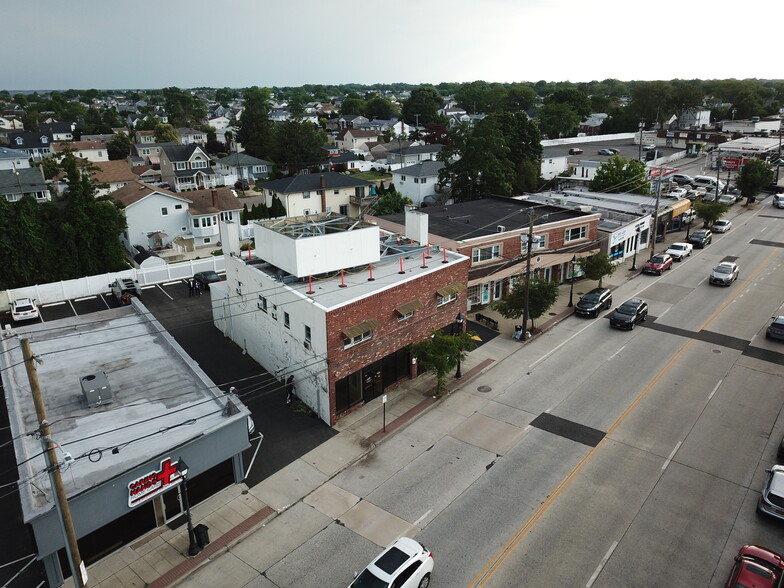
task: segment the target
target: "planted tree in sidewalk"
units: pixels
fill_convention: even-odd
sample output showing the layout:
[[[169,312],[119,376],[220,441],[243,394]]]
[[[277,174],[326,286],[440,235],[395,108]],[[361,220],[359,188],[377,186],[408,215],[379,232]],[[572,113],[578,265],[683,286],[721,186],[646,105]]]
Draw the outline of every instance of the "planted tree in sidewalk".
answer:
[[[457,367],[458,363],[466,358],[467,352],[475,348],[476,343],[473,338],[474,334],[469,332],[448,335],[440,331],[436,331],[428,338],[412,346],[411,351],[412,355],[417,358],[419,365],[425,369],[433,371],[436,375],[436,395],[440,396],[443,392],[446,385],[446,374]]]
[[[556,301],[558,296],[558,283],[533,276],[531,280],[528,295],[528,316],[531,321],[531,329],[534,329],[534,321],[546,313]],[[519,318],[524,315],[525,301],[525,279],[518,279],[511,291],[502,299],[491,304],[491,308],[501,314],[504,318],[513,319]],[[523,325],[523,329],[527,330],[527,325]]]
[[[602,281],[604,276],[608,276],[613,274],[617,266],[612,263],[608,255],[604,251],[587,258],[580,258],[578,262],[588,280],[598,280],[598,287],[602,288]]]
[[[694,205],[696,215],[703,219],[705,228],[711,225],[729,211],[728,205],[717,202],[701,202]]]
[[[737,179],[737,186],[741,191],[742,197],[746,198],[746,205],[755,202],[756,197],[763,188],[774,181],[775,174],[771,165],[764,161],[757,159],[749,159],[742,168]]]

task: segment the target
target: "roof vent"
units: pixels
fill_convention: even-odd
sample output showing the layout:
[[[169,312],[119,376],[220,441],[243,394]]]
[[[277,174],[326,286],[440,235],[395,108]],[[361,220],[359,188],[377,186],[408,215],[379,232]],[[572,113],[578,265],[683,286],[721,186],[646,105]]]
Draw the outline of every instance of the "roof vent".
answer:
[[[102,371],[85,376],[80,379],[81,388],[87,403],[88,409],[113,402],[113,397],[106,373]]]
[[[498,233],[502,233],[506,231],[506,227],[503,225],[497,225],[497,231]]]

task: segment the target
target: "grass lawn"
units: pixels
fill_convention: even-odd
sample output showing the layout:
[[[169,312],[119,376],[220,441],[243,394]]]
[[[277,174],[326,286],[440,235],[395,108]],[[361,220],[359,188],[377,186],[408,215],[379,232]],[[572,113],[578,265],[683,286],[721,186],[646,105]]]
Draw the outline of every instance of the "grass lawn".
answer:
[[[367,181],[389,180],[393,179],[392,178],[391,174],[378,172],[379,171],[370,171],[366,172],[361,172],[353,175],[353,176]]]

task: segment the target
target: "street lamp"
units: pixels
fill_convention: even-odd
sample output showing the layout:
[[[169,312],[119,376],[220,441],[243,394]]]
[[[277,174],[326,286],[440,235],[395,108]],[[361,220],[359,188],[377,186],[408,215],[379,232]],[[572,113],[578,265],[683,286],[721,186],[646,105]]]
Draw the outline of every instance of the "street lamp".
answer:
[[[187,486],[187,476],[188,468],[183,459],[179,458],[177,464],[177,470],[179,471],[182,478],[182,492],[183,504],[186,512],[188,536],[189,538],[189,545],[187,553],[190,557],[197,555],[201,550],[196,541],[189,504]]]
[[[571,274],[570,293],[568,307],[574,307],[573,300],[574,278],[575,269],[576,265],[576,255],[574,255],[571,261]]]
[[[694,203],[692,200],[689,211],[690,209],[689,221],[687,225],[686,241],[687,240],[688,242],[690,231],[690,227],[693,222],[694,214]]]
[[[641,228],[639,225],[636,228],[636,233],[634,243],[634,250],[633,261],[631,271],[637,271],[636,261],[637,253],[639,246],[639,239]]]
[[[462,335],[463,329],[463,323],[464,319],[462,314],[463,313],[459,312],[456,318],[456,323],[458,333]],[[461,352],[462,351],[458,350],[457,363],[457,367],[455,375],[456,380],[462,378],[461,367]]]

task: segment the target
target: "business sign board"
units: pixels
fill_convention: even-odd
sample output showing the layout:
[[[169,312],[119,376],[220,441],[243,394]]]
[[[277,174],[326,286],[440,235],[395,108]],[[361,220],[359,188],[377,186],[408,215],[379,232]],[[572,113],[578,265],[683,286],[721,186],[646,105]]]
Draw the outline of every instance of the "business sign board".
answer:
[[[181,472],[177,467],[179,462],[173,462],[172,459],[167,457],[160,462],[160,469],[152,471],[128,483],[128,505],[132,508],[137,506],[179,485],[187,474],[187,470]]]

